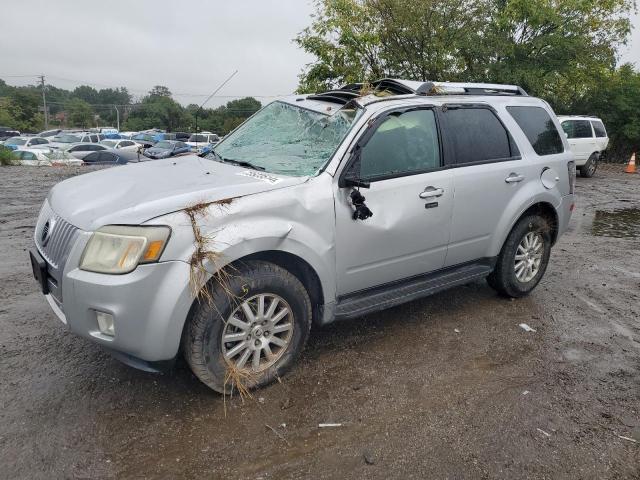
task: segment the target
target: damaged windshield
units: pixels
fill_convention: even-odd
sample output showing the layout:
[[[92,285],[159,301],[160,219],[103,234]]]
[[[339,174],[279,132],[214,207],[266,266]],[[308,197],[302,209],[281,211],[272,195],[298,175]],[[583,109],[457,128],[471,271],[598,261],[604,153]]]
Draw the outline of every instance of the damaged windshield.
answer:
[[[331,116],[278,101],[270,104],[256,114],[218,145],[215,149],[215,153],[207,157],[213,159],[217,158],[237,164],[246,163],[266,172],[295,176],[313,175],[327,163],[359,115],[360,109],[352,108],[343,108]]]

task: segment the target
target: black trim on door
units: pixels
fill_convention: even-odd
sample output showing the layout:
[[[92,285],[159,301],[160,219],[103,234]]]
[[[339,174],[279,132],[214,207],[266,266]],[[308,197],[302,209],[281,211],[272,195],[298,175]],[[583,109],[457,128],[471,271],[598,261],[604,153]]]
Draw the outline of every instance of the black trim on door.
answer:
[[[430,169],[402,172],[370,178],[362,179],[370,182],[374,182],[403,177],[422,174],[442,170],[445,165],[445,153],[441,131],[441,127],[438,109],[435,105],[416,105],[389,110],[370,120],[366,129],[358,139],[351,151],[351,154],[340,173],[338,185],[341,189],[347,186],[344,180],[346,175],[350,168],[359,158],[361,149],[366,145],[381,124],[389,117],[394,115],[398,116],[411,111],[428,110],[433,111],[435,120],[438,140],[440,166],[436,168]]]
[[[434,294],[447,289],[484,278],[490,274],[495,267],[496,261],[495,257],[476,260],[388,283],[352,293],[339,297],[335,309],[335,320],[352,318],[375,312]]]
[[[446,150],[446,157],[443,159],[445,168],[456,168],[502,162],[521,160],[522,156],[518,147],[509,130],[500,117],[496,109],[490,105],[482,103],[447,103],[437,110],[437,116],[441,117],[440,122],[442,126],[443,134],[443,146]],[[485,159],[472,162],[460,163],[455,163],[455,157],[452,140],[451,136],[447,134],[449,127],[447,123],[446,114],[447,110],[456,110],[458,109],[485,109],[491,112],[504,129],[507,134],[511,156],[504,158]],[[452,163],[446,161],[451,159]]]

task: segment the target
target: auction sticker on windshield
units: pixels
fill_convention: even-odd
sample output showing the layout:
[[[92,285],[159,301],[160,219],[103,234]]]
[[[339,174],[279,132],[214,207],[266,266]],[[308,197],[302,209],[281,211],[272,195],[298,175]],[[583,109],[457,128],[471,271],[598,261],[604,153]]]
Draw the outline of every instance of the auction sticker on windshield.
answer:
[[[282,181],[282,178],[277,177],[264,172],[247,170],[236,174],[237,175],[249,177],[257,179],[268,183],[274,185]]]

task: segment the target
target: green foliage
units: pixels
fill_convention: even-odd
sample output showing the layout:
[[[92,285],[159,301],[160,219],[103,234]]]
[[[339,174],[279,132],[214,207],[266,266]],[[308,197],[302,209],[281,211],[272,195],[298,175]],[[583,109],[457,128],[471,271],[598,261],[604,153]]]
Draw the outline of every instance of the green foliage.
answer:
[[[568,110],[559,110],[560,113],[592,114],[600,117],[605,124],[611,141],[611,145],[607,156],[610,160],[624,162],[629,160],[631,152],[636,151],[640,148],[640,72],[635,71],[632,65],[626,64],[616,70],[607,72],[600,76],[587,93]]]
[[[1,145],[0,146],[0,165],[6,166],[9,165],[13,165],[15,162],[12,150]]]
[[[115,104],[119,107],[122,130],[138,131],[153,128],[161,128],[170,131],[194,131],[196,126],[195,117],[198,116],[198,131],[209,130],[217,133],[226,134],[262,107],[260,102],[250,97],[231,101],[224,106],[213,109],[199,109],[198,105],[192,104],[184,108],[172,98],[170,90],[164,86],[154,86],[139,104],[132,104],[132,98],[127,89],[123,87],[114,89],[110,88],[98,90],[90,86],[82,85],[70,91],[47,85],[47,96],[49,115],[49,125],[55,126],[88,128],[97,125],[115,125],[117,118]],[[12,87],[0,79],[0,125],[7,126],[25,132],[38,132],[44,128],[41,91],[40,86]],[[66,118],[61,123],[54,118],[59,112],[66,112]]]
[[[627,41],[630,30],[629,16],[636,8],[633,0],[316,0],[317,11],[310,25],[293,40],[316,59],[300,75],[299,92],[323,91],[349,82],[366,82],[385,77],[419,80],[476,81],[517,84],[533,95],[546,98],[557,111],[572,113],[594,113],[610,119],[617,131],[611,135],[617,148],[629,148],[640,141],[636,128],[638,114],[637,102],[628,95],[638,95],[628,74],[638,75],[631,67],[615,70],[618,48]],[[629,116],[635,118],[622,125],[622,119]],[[624,105],[636,105],[635,110]]]
[[[191,104],[184,108],[171,98],[171,93],[168,88],[161,86],[155,86],[136,108],[131,111],[125,124],[124,129],[136,131],[152,128],[161,128],[170,131],[196,131],[196,116],[198,121],[197,126],[198,131],[208,130],[216,133],[225,134],[241,123],[247,118],[261,108],[261,103],[255,99],[250,97],[231,101],[224,106],[213,109],[200,109],[198,105]]]
[[[70,123],[83,128],[90,128],[93,123],[93,118],[94,114],[91,105],[85,101],[79,98],[74,98],[67,104],[67,110]]]

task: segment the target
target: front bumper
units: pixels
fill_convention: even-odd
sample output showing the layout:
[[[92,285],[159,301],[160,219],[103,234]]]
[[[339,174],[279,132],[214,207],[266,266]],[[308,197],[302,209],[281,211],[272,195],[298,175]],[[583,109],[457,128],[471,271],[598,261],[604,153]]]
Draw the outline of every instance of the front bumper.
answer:
[[[83,271],[77,268],[65,273],[62,284],[64,300],[61,309],[65,316],[70,330],[107,348],[145,361],[160,361],[173,359],[178,351],[183,326],[192,303],[189,287],[190,266],[181,260],[140,266],[131,273],[123,275],[107,275]],[[115,335],[110,336],[100,332],[95,312],[103,312],[113,315]]]
[[[116,353],[116,357],[141,369],[141,363],[169,361],[177,355],[183,327],[193,301],[189,286],[190,268],[187,263],[180,261],[169,261],[139,266],[133,272],[122,275],[109,275],[83,271],[78,268],[80,258],[90,234],[82,232],[71,249],[55,292],[45,296],[55,314],[71,331],[96,343]],[[113,315],[115,333],[112,337],[101,332],[97,320],[96,311]],[[156,371],[155,367],[142,369]]]

